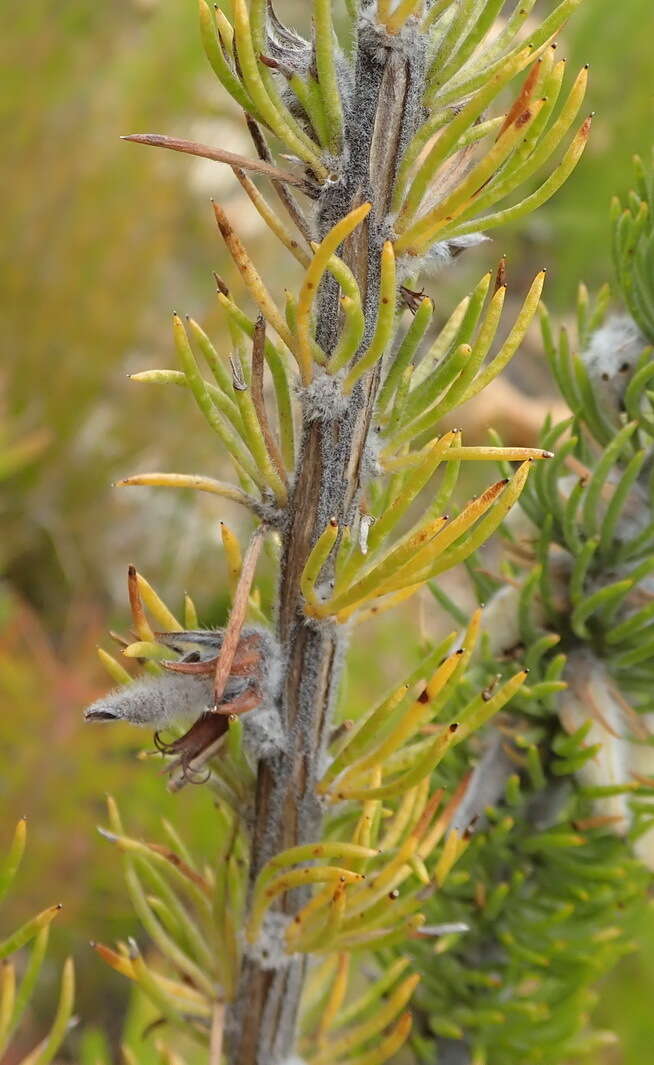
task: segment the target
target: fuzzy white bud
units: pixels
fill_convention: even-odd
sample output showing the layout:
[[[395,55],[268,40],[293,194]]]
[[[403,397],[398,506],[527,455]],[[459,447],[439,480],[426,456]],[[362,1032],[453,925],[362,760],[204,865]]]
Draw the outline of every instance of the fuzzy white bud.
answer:
[[[191,676],[172,673],[165,673],[160,676],[137,680],[130,684],[117,688],[88,707],[83,715],[86,721],[112,721],[121,720],[136,725],[162,731],[176,725],[188,727],[210,706],[212,695],[212,679],[211,675]]]
[[[647,345],[646,340],[631,317],[627,315],[613,315],[607,319],[601,327],[593,333],[587,348],[582,354],[582,358],[601,407],[616,414],[620,411],[625,390],[633,373],[637,361]]]

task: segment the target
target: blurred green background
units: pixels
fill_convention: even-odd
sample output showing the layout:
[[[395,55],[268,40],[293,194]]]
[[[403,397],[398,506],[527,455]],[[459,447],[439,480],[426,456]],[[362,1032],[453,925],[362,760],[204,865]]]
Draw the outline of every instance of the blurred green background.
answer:
[[[146,130],[181,135],[249,153],[246,131],[210,73],[199,44],[194,0],[60,0],[5,0],[0,38],[0,111],[5,162],[0,173],[0,200],[5,210],[1,255],[0,488],[2,596],[0,602],[0,844],[8,841],[15,818],[25,813],[30,818],[30,843],[19,896],[2,918],[8,925],[49,902],[62,901],[66,908],[54,934],[54,960],[73,950],[82,980],[78,1010],[83,1023],[102,1023],[113,1039],[121,1020],[126,988],[84,946],[90,936],[108,941],[131,929],[129,909],[118,882],[116,857],[95,833],[107,791],[117,794],[134,832],[152,833],[161,814],[171,817],[198,847],[211,848],[211,808],[199,789],[188,789],[173,802],[155,768],[136,762],[138,734],[82,727],[80,709],[107,685],[94,653],[107,628],[125,626],[125,573],[133,560],[175,608],[187,588],[194,594],[204,623],[220,620],[225,606],[223,567],[216,524],[223,517],[240,531],[242,516],[219,502],[144,490],[113,490],[110,482],[133,471],[162,468],[214,474],[221,461],[188,397],[129,383],[126,374],[137,369],[173,365],[168,323],[172,307],[193,314],[215,333],[218,328],[211,273],[215,268],[239,289],[219,244],[208,203],[211,195],[225,203],[264,271],[271,265],[279,289],[296,275],[272,247],[230,173],[218,165],[120,142],[119,134]],[[528,222],[475,252],[435,298],[445,312],[453,291],[507,251],[517,288],[544,264],[550,269],[546,300],[561,314],[571,307],[580,277],[596,286],[611,275],[607,209],[611,194],[627,190],[633,152],[648,153],[652,139],[654,5],[648,0],[586,0],[558,44],[573,70],[591,63],[590,108],[597,112],[590,146],[578,170],[557,198]],[[649,999],[654,993],[654,930],[648,929],[639,956],[627,960],[602,992],[601,1020],[620,1031],[623,1046],[601,1060],[612,1065],[646,1065],[652,1045]],[[350,690],[357,696],[384,687],[386,677],[364,665],[392,660],[393,631],[385,622],[357,652]],[[520,371],[525,388],[544,377],[537,345]]]

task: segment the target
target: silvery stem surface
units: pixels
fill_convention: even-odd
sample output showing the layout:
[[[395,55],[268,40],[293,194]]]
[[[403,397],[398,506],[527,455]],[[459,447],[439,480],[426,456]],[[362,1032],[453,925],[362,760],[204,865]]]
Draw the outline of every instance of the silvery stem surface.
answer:
[[[347,642],[346,628],[329,621],[309,622],[304,614],[299,580],[310,550],[332,515],[343,524],[352,524],[366,475],[366,447],[379,381],[379,369],[371,371],[355,388],[346,405],[341,402],[331,417],[305,419],[300,454],[284,537],[278,604],[278,633],[284,656],[284,682],[280,708],[288,741],[287,748],[273,760],[259,764],[253,845],[253,878],[269,858],[284,849],[321,839],[323,810],[314,788],[321,773]],[[366,327],[362,350],[372,335],[376,320],[382,244],[388,235],[388,214],[394,177],[402,150],[421,119],[424,60],[419,40],[414,48],[390,47],[373,31],[367,28],[359,37],[352,110],[346,116],[343,177],[325,188],[317,209],[321,235],[361,202],[372,201],[373,211],[344,248],[343,255],[357,279],[363,296]],[[260,958],[246,958],[235,1003],[231,1009],[227,1027],[230,1065],[279,1065],[293,1053],[298,1008],[307,962],[306,956]],[[317,338],[325,352],[333,351],[339,336],[338,287],[329,277],[320,288],[317,317]],[[297,893],[282,900],[283,911],[293,914],[298,903]]]

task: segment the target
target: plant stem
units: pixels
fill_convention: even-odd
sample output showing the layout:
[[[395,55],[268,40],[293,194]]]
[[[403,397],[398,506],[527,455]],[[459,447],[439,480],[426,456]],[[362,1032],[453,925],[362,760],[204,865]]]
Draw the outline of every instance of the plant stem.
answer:
[[[253,844],[253,877],[270,858],[284,849],[320,839],[323,810],[316,793],[338,688],[347,640],[346,628],[331,621],[311,623],[304,613],[299,581],[311,548],[333,515],[344,526],[352,523],[360,498],[365,473],[365,450],[379,383],[379,366],[357,383],[345,406],[333,420],[306,420],[297,471],[288,511],[281,570],[278,626],[285,667],[281,712],[289,746],[273,760],[259,764]],[[361,289],[365,320],[362,352],[373,335],[376,319],[384,228],[399,158],[421,118],[419,103],[424,76],[424,58],[418,43],[410,55],[380,47],[384,39],[361,33],[358,44],[355,89],[356,110],[345,115],[345,159],[342,179],[326,187],[317,207],[321,236],[358,204],[371,200],[374,210],[347,242],[343,254]],[[293,1052],[297,1012],[306,968],[306,955],[295,955],[278,960],[273,954],[264,964],[253,958],[245,959],[236,999],[226,1026],[231,1061],[240,1065],[277,1065]],[[317,340],[327,355],[333,352],[339,336],[339,289],[332,276],[325,277],[319,295]],[[282,899],[282,912],[294,912],[298,898]]]

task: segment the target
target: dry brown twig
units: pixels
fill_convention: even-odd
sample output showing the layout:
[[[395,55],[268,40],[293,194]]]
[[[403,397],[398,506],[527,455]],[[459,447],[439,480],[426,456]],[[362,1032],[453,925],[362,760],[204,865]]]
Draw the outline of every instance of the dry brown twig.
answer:
[[[234,597],[233,604],[216,664],[214,684],[214,697],[213,712],[218,713],[220,709],[219,705],[228,680],[246,616],[249,596],[259,555],[262,547],[265,533],[265,526],[259,526],[252,536],[244,557],[240,576]]]
[[[265,320],[260,313],[256,321],[253,338],[252,354],[251,397],[269,455],[283,483],[288,487],[287,474],[280,450],[272,432],[268,419],[263,390],[265,336],[266,331]]]
[[[143,133],[143,134],[122,135],[122,140],[164,148],[204,158],[260,173],[276,181],[304,189],[308,188],[306,180],[301,176],[280,168],[261,160],[251,160],[244,156],[197,142],[158,134]]]

